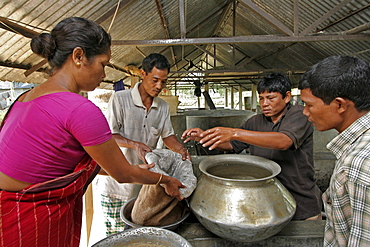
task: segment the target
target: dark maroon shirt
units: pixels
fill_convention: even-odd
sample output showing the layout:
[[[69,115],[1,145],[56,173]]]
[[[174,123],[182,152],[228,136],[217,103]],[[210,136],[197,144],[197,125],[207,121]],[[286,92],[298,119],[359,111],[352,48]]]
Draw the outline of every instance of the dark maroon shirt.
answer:
[[[307,117],[303,113],[303,106],[297,105],[293,106],[288,103],[287,107],[280,120],[274,124],[270,118],[262,114],[257,114],[246,121],[240,128],[247,130],[267,132],[279,132],[287,135],[293,142],[293,144],[290,149],[284,151],[264,148],[237,141],[231,141],[233,148],[236,153],[240,153],[245,149],[249,149],[250,154],[263,157],[274,161],[280,165],[282,171],[277,177],[282,184],[287,188],[295,199],[297,204],[297,208],[296,213],[293,219],[300,220],[314,216],[320,213],[322,208],[321,191],[316,184],[313,157],[313,128]]]

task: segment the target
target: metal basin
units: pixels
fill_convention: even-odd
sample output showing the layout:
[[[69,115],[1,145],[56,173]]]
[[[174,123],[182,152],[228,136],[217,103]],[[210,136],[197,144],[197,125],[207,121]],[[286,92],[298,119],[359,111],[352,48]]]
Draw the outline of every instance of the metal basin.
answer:
[[[132,228],[116,234],[114,234],[94,244],[92,247],[114,247],[152,247],[191,247],[191,245],[186,239],[175,233],[171,231],[162,228],[152,227],[143,227],[141,228]]]
[[[276,163],[270,160],[256,156],[248,155],[226,154],[228,155],[216,155],[210,156],[200,162],[199,167],[202,173],[197,186],[190,201],[190,208],[203,226],[215,234],[230,241],[245,242],[251,242],[263,240],[278,233],[292,218],[296,209],[296,202],[292,196],[288,191],[278,180],[275,176],[281,172],[280,166]]]
[[[128,227],[124,227],[127,228],[139,228],[144,226],[136,224],[131,221],[131,215],[132,209],[136,200],[136,197],[135,197],[126,202],[122,207],[120,211],[120,216],[122,220]],[[184,207],[187,211],[183,217],[177,221],[171,224],[156,227],[171,230],[176,230],[183,221],[188,217],[190,213],[188,201],[185,199],[180,202],[183,203]]]

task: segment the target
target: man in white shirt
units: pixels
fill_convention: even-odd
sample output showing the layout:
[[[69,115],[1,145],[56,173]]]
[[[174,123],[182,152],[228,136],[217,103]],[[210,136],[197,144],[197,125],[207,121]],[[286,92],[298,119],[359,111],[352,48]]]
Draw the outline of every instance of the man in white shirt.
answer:
[[[167,83],[167,76],[170,70],[170,65],[167,59],[163,55],[154,53],[148,56],[143,60],[141,72],[142,81],[136,84],[133,89],[119,91],[115,92],[110,99],[108,106],[107,119],[115,139],[118,144],[131,165],[146,163],[145,158],[145,154],[156,148],[161,137],[166,147],[173,151],[181,154],[183,160],[190,159],[190,155],[181,143],[176,138],[170,119],[170,113],[168,104],[158,96]],[[124,223],[120,218],[119,212],[124,203],[138,194],[141,186],[132,184],[119,184],[108,176],[105,177],[99,176],[98,186],[103,189],[101,202],[104,213],[105,222],[107,229],[107,236],[124,230]]]

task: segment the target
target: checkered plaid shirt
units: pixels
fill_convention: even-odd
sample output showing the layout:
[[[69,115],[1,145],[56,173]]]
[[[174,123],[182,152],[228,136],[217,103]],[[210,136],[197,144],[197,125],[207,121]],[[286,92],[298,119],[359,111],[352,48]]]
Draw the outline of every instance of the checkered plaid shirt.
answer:
[[[324,204],[327,217],[325,231],[324,246],[370,246],[370,111],[367,114],[358,119],[350,126],[331,141],[327,146],[335,155],[337,159],[330,183],[329,187],[323,195]]]

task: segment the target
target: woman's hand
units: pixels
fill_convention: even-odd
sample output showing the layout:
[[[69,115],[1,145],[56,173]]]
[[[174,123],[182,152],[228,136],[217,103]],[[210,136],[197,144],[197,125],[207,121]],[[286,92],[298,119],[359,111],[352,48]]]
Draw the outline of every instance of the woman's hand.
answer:
[[[186,188],[181,182],[176,179],[175,178],[166,176],[167,179],[168,177],[168,182],[164,183],[160,183],[164,185],[165,192],[170,196],[177,198],[180,201],[185,198],[180,194],[179,188]]]

